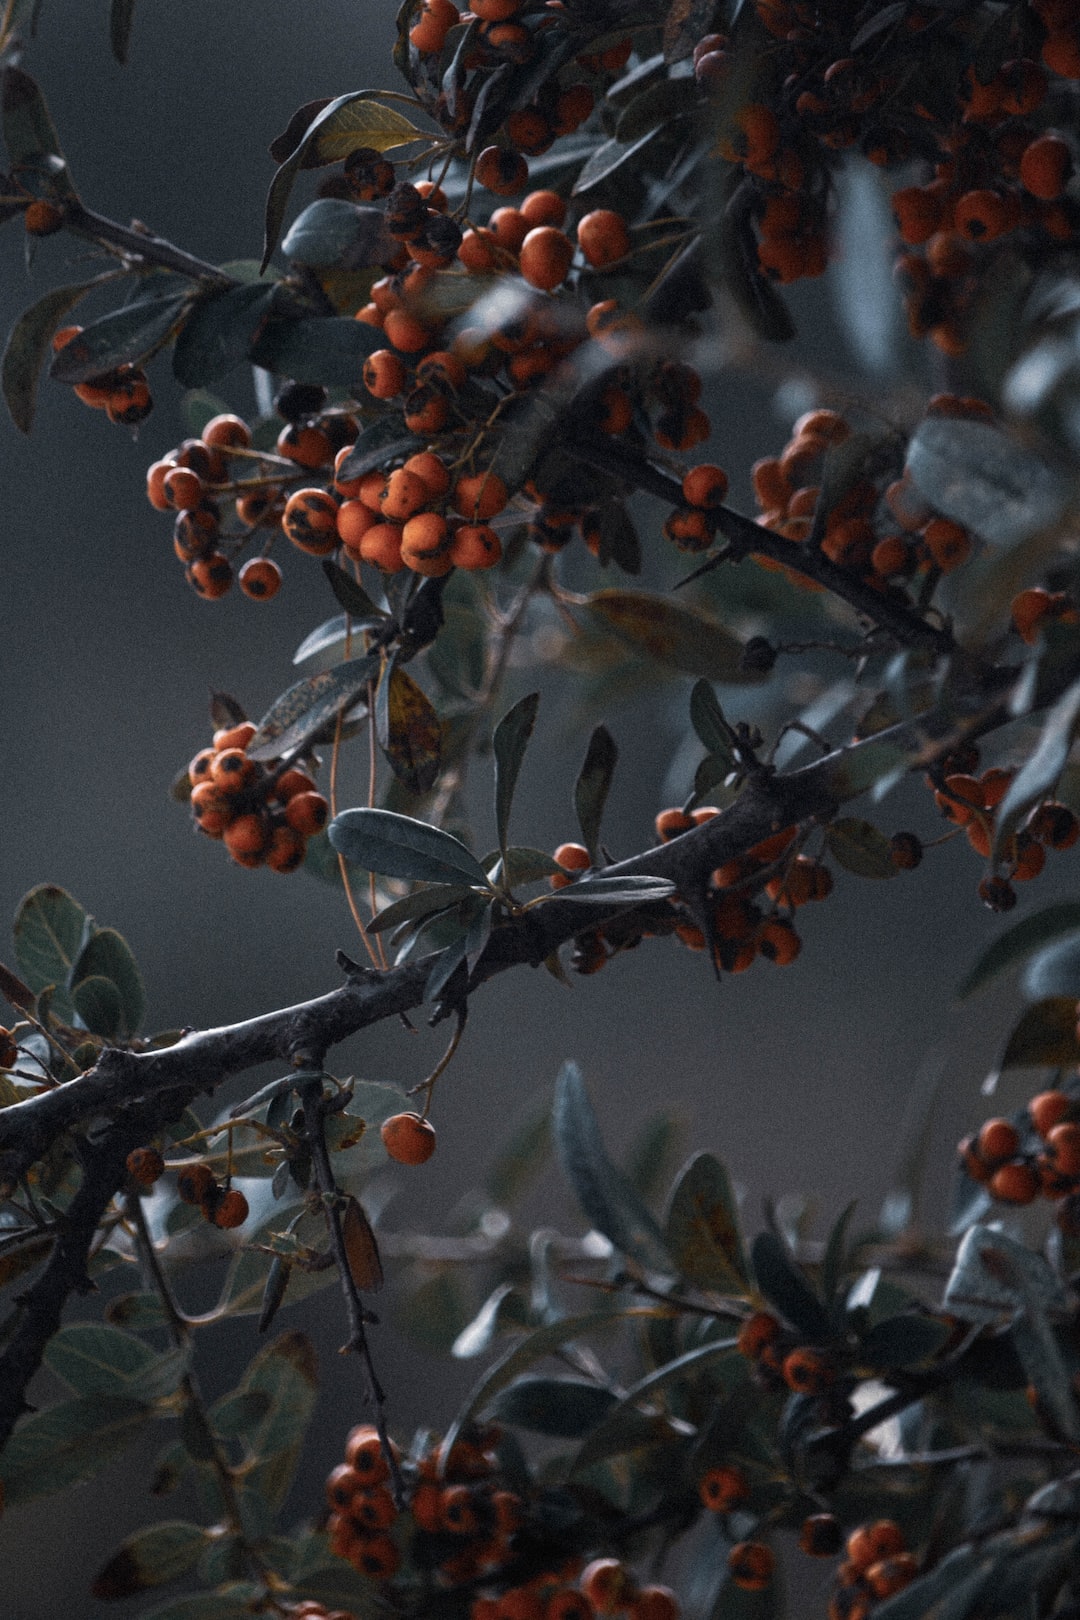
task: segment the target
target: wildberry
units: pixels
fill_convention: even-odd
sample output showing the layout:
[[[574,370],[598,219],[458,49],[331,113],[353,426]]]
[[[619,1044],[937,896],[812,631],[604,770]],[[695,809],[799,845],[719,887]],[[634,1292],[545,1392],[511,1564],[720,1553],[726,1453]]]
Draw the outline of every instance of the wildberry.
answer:
[[[701,1499],[706,1508],[715,1513],[726,1513],[750,1496],[750,1483],[744,1470],[736,1465],[725,1465],[710,1469],[701,1477],[698,1488]]]
[[[126,1158],[126,1167],[129,1173],[138,1184],[147,1187],[152,1186],[165,1172],[165,1162],[161,1154],[157,1149],[149,1147],[135,1148]]]
[[[388,1118],[381,1125],[380,1134],[389,1156],[396,1161],[404,1164],[418,1165],[427,1161],[436,1149],[436,1134],[430,1123],[414,1112],[402,1112]]]
[[[241,566],[237,576],[239,587],[244,594],[255,600],[269,600],[277,594],[283,581],[281,568],[270,557],[251,558]]]
[[[729,1552],[727,1562],[732,1581],[736,1586],[749,1591],[763,1591],[771,1581],[775,1565],[774,1555],[768,1546],[759,1542],[747,1541],[736,1544]]]
[[[799,1536],[799,1547],[805,1554],[815,1557],[834,1557],[843,1545],[843,1531],[839,1520],[833,1514],[823,1513],[809,1516],[802,1523]]]
[[[244,1194],[235,1188],[223,1192],[219,1198],[209,1202],[209,1217],[214,1225],[223,1229],[234,1229],[242,1225],[249,1215],[249,1204]]]

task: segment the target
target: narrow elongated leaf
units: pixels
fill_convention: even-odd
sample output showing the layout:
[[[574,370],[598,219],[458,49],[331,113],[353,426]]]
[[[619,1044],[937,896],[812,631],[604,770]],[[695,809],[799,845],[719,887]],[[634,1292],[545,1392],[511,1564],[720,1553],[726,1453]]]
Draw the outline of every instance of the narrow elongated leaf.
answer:
[[[597,1121],[576,1063],[565,1063],[557,1080],[553,1113],[554,1142],[559,1161],[588,1220],[623,1253],[656,1270],[671,1269],[662,1231],[629,1182],[606,1154]]]
[[[831,822],[826,830],[825,839],[829,851],[842,867],[860,877],[874,879],[890,879],[896,876],[898,869],[892,860],[890,840],[870,822],[860,818],[848,817]]]
[[[95,278],[83,282],[53,288],[21,315],[14,324],[7,340],[0,369],[4,397],[13,420],[21,431],[29,434],[35,411],[39,376],[53,337],[63,318],[101,278]]]
[[[522,1340],[508,1350],[477,1380],[444,1437],[440,1453],[443,1458],[448,1456],[460,1432],[493,1401],[497,1394],[537,1361],[592,1331],[610,1326],[619,1319],[611,1311],[599,1311],[562,1319],[533,1330]]]
[[[593,593],[588,599],[589,614],[637,651],[683,673],[728,684],[755,684],[764,677],[744,669],[742,663],[742,643],[720,624],[697,610],[676,604],[659,594],[610,589]]]
[[[993,857],[998,859],[1008,841],[1029,811],[1050,794],[1064,769],[1080,717],[1080,681],[1075,681],[1049,712],[1043,724],[1038,744],[1011,783],[996,814]]]
[[[4,1487],[8,1507],[55,1492],[91,1478],[134,1439],[152,1416],[150,1407],[139,1401],[123,1395],[101,1393],[80,1397],[32,1415],[16,1429],[0,1457],[0,1479]]]
[[[666,899],[676,892],[675,885],[667,879],[645,875],[622,876],[585,876],[557,892],[552,898],[586,904],[601,903],[614,906],[635,906]]]
[[[827,1339],[830,1331],[827,1313],[805,1275],[793,1259],[782,1239],[770,1230],[758,1234],[752,1245],[752,1261],[754,1273],[761,1291],[783,1316],[812,1341],[821,1343]]]
[[[334,848],[359,867],[388,876],[437,883],[464,884],[488,888],[488,880],[483,868],[466,846],[451,834],[410,817],[386,810],[358,808],[342,812],[330,823],[329,836]]]
[[[959,999],[965,999],[990,982],[996,975],[1061,937],[1080,931],[1080,901],[1065,901],[1047,907],[1012,926],[986,949],[958,986],[956,994]]]
[[[1080,1045],[1076,1030],[1076,997],[1056,996],[1039,1001],[1027,1009],[1010,1034],[1001,1063],[1002,1069],[1022,1067],[1058,1066],[1080,1062]]]
[[[535,724],[540,700],[539,693],[534,692],[522,698],[504,715],[495,728],[492,739],[495,773],[495,815],[499,849],[505,855],[508,843],[509,818],[518,777]]]
[[[352,618],[354,629],[372,628],[384,622],[387,616],[384,610],[377,607],[360,584],[349,574],[330,559],[322,559],[321,567],[339,603]],[[299,654],[293,661],[299,661]]]
[[[460,884],[434,884],[430,887],[418,890],[389,905],[377,914],[368,925],[368,931],[376,933],[394,929],[404,923],[425,918],[458,904],[475,892],[470,887]]]
[[[115,58],[121,65],[125,65],[127,61],[134,18],[135,0],[110,0],[109,28],[111,49]]]
[[[330,670],[302,679],[280,696],[263,717],[247,750],[249,757],[259,761],[274,759],[293,753],[333,721],[340,710],[355,702],[378,674],[379,658],[373,656],[351,660]]]
[[[184,388],[205,387],[224,378],[237,366],[247,361],[258,330],[269,314],[276,292],[275,284],[256,283],[243,285],[208,295],[197,304],[176,341],[172,362],[174,375]]]
[[[414,793],[422,794],[432,787],[438,775],[442,743],[442,725],[429,699],[415,681],[392,660],[385,668],[376,694],[375,713],[376,732],[379,743],[396,776]]]
[[[197,1524],[176,1520],[151,1525],[126,1539],[97,1574],[91,1586],[91,1595],[98,1600],[120,1599],[175,1579],[195,1566],[208,1541],[207,1532]]]
[[[356,1288],[365,1292],[376,1292],[382,1287],[384,1276],[376,1238],[367,1216],[358,1200],[350,1194],[342,1220],[342,1232],[351,1279]]]
[[[82,947],[90,924],[85,910],[64,890],[56,885],[44,884],[29,890],[17,909],[13,927],[16,961],[27,984],[37,994],[50,985],[57,986],[52,1006],[59,1017],[71,1020],[72,1008],[65,988],[72,965]]]
[[[594,864],[600,862],[600,832],[604,810],[618,758],[618,749],[606,726],[600,725],[592,731],[585,759],[574,787],[574,807],[584,843]]]
[[[492,1408],[495,1420],[548,1435],[572,1438],[585,1434],[604,1418],[617,1402],[617,1396],[602,1386],[582,1380],[538,1377],[525,1377],[511,1384],[498,1395]]]
[[[848,1228],[856,1207],[856,1201],[852,1200],[845,1208],[833,1226],[827,1240],[821,1268],[821,1290],[826,1308],[831,1309],[837,1296],[843,1273],[846,1254],[846,1241]]]
[[[115,1032],[108,1032],[112,1038],[128,1040],[139,1031],[145,1011],[145,991],[136,961],[127,943],[115,929],[95,929],[80,952],[71,970],[70,983],[75,992],[83,979],[98,975],[108,980],[116,987],[121,1012],[121,1028]]]
[[[85,382],[125,364],[142,364],[165,344],[182,321],[192,301],[189,293],[170,293],[140,299],[94,321],[55,355],[50,367],[50,375],[54,380],[71,385]]]
[[[732,760],[731,745],[732,730],[709,682],[699,678],[692,690],[690,700],[690,720],[695,733],[709,754],[722,756]]]
[[[1013,546],[1056,520],[1063,509],[1068,490],[1060,476],[1036,455],[989,423],[929,416],[920,424],[908,448],[907,469],[920,493],[942,514],[968,527],[994,545]]]
[[[658,132],[657,128],[653,127],[629,141],[612,138],[597,146],[580,169],[571,193],[576,196],[596,187],[633,158],[651,141]]]
[[[253,364],[296,381],[355,389],[359,388],[365,359],[386,341],[381,330],[346,317],[270,318],[260,329],[249,351]]]
[[[343,613],[333,616],[308,634],[293,656],[294,666],[312,657],[345,640],[349,630],[348,614]]]
[[[317,113],[275,175],[266,202],[263,269],[277,245],[288,199],[297,173],[303,168],[328,164],[342,159],[358,147],[369,146],[381,152],[405,145],[421,137],[421,132],[408,119],[372,99],[364,91],[335,98]]]
[[[681,1173],[673,1190],[665,1224],[665,1242],[681,1276],[699,1288],[744,1295],[748,1280],[748,1271],[740,1233],[736,1203],[726,1167],[709,1152],[694,1154]]]

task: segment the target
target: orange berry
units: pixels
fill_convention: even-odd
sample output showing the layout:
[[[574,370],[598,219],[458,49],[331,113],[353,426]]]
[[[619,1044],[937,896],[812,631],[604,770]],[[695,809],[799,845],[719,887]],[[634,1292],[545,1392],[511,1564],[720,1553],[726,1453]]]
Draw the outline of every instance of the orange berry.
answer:
[[[180,1169],[177,1176],[177,1193],[182,1202],[192,1205],[200,1205],[207,1197],[215,1184],[213,1175],[207,1166],[199,1163]]]
[[[665,842],[691,829],[695,824],[691,816],[677,807],[673,807],[657,813],[654,824],[656,835]]]
[[[843,1532],[839,1521],[833,1514],[824,1513],[807,1516],[800,1529],[799,1546],[801,1551],[812,1557],[834,1557],[843,1545]]]
[[[765,1347],[773,1342],[781,1334],[781,1324],[775,1316],[766,1311],[755,1311],[742,1325],[737,1336],[736,1345],[737,1351],[748,1359],[756,1359]]]
[[[352,1428],[347,1436],[344,1451],[345,1462],[355,1470],[365,1488],[369,1488],[386,1480],[390,1472],[389,1464],[383,1452],[377,1429],[371,1424],[362,1424]]]
[[[875,1598],[884,1599],[900,1591],[913,1581],[918,1572],[918,1562],[911,1552],[902,1552],[889,1558],[877,1561],[866,1569],[863,1578]]]
[[[1028,1106],[1028,1111],[1033,1127],[1046,1140],[1050,1131],[1064,1120],[1069,1111],[1071,1104],[1069,1096],[1063,1091],[1054,1089],[1038,1094],[1032,1098]]]
[[[487,522],[505,508],[509,496],[504,482],[498,475],[489,470],[485,472],[460,477],[454,486],[452,500],[453,509],[463,517],[474,522]]]
[[[55,233],[63,227],[64,219],[63,210],[47,200],[36,199],[27,206],[24,212],[24,228],[27,234],[35,236],[47,236]]]
[[[881,1559],[894,1556],[905,1550],[905,1538],[899,1525],[891,1519],[883,1519],[859,1527],[848,1538],[846,1549],[848,1559],[860,1574]]]
[[[419,512],[427,504],[429,493],[426,484],[418,475],[403,468],[399,468],[389,474],[379,497],[379,509],[383,517],[389,521],[403,523]]]
[[[520,206],[520,212],[529,228],[545,225],[549,225],[558,227],[562,225],[566,215],[566,202],[558,193],[548,190],[539,190],[528,194],[523,200]]]
[[[306,849],[306,842],[303,834],[286,825],[275,827],[271,834],[270,843],[266,853],[265,863],[271,870],[281,873],[288,873],[297,869],[303,862]]]
[[[139,1185],[150,1187],[165,1173],[165,1162],[160,1152],[156,1148],[143,1147],[132,1150],[125,1161],[128,1172]]]
[[[189,468],[173,466],[161,478],[161,488],[170,506],[180,510],[191,510],[198,507],[204,499],[204,486],[201,478]]]
[[[573,248],[569,238],[557,226],[540,225],[529,229],[522,242],[520,253],[520,269],[522,277],[531,285],[543,291],[552,291],[564,281],[572,262]]]
[[[385,523],[378,523],[367,530],[360,542],[359,553],[362,560],[372,563],[385,573],[396,573],[402,566],[402,529],[400,525]]]
[[[426,486],[430,500],[438,500],[449,491],[451,479],[449,472],[443,460],[432,451],[422,451],[410,457],[404,464],[404,470],[420,478]]]
[[[713,509],[723,504],[728,492],[729,482],[727,474],[720,467],[709,464],[700,464],[691,468],[684,476],[682,482],[683,498],[689,506],[706,509]]]
[[[365,389],[376,398],[387,399],[393,398],[403,392],[407,381],[407,374],[404,362],[399,355],[388,349],[380,349],[369,355],[365,361],[362,374]]]
[[[232,725],[215,730],[212,741],[214,750],[219,753],[227,749],[245,749],[256,734],[257,728],[253,722],[245,720]]]
[[[235,817],[224,831],[223,841],[231,857],[239,864],[253,867],[261,864],[270,841],[270,829],[267,821],[262,815],[252,812]]]
[[[466,571],[473,571],[485,569],[498,563],[502,554],[502,546],[498,535],[490,526],[460,524],[453,535],[450,550],[450,558],[453,565]]]
[[[1072,1177],[1080,1176],[1080,1123],[1066,1121],[1051,1127],[1045,1137],[1054,1167],[1060,1174]]]
[[[338,537],[347,550],[358,552],[362,541],[367,532],[379,522],[378,515],[360,499],[348,499],[337,509],[336,520],[336,530]]]
[[[307,791],[294,794],[288,800],[285,810],[285,819],[288,826],[305,837],[311,837],[323,829],[329,818],[330,807],[327,799],[319,793]]]
[[[1013,1157],[1018,1150],[1020,1143],[1019,1131],[1009,1120],[1002,1118],[992,1118],[984,1123],[977,1135],[977,1149],[984,1162],[992,1165],[1001,1163]]]
[[[282,518],[282,527],[290,542],[299,549],[311,555],[324,556],[334,551],[338,543],[336,524],[339,505],[332,495],[320,488],[304,488],[293,493],[287,500]]]
[[[326,432],[313,426],[294,423],[289,423],[279,433],[275,446],[277,453],[301,466],[311,469],[321,468],[331,463],[335,453],[335,447]]]
[[[1037,1171],[1026,1162],[1019,1161],[1002,1165],[989,1177],[988,1190],[995,1199],[1015,1205],[1025,1205],[1033,1201],[1040,1189],[1040,1177]]]
[[[797,1393],[816,1394],[833,1382],[836,1375],[835,1367],[827,1355],[810,1347],[800,1347],[790,1352],[782,1363],[782,1374],[789,1388]]]
[[[380,1128],[380,1134],[389,1156],[397,1162],[417,1166],[427,1161],[435,1151],[436,1135],[431,1123],[412,1112],[403,1112],[392,1116],[383,1122]]]
[[[625,258],[630,251],[630,237],[626,222],[622,215],[612,210],[598,209],[585,214],[577,223],[577,242],[587,262],[594,268],[603,269]]]
[[[750,1482],[744,1470],[736,1465],[725,1465],[709,1469],[699,1481],[698,1489],[702,1502],[709,1511],[717,1513],[727,1513],[736,1505],[746,1500],[750,1494]]]
[[[742,1589],[750,1591],[764,1590],[770,1583],[775,1565],[775,1558],[770,1548],[763,1543],[749,1541],[736,1544],[728,1554],[728,1567],[733,1583]]]
[[[216,600],[224,596],[231,587],[233,576],[232,564],[222,552],[213,552],[192,562],[186,573],[186,578],[200,596],[208,600]]]
[[[638,1588],[636,1580],[631,1570],[619,1560],[614,1558],[598,1558],[593,1560],[583,1569],[579,1578],[579,1586],[596,1614],[607,1615],[614,1614],[625,1608],[635,1598]]]
[[[234,448],[247,448],[251,442],[251,434],[248,425],[242,418],[230,413],[222,413],[212,418],[205,424],[201,435],[203,442],[209,446],[227,451]]]
[[[220,1198],[209,1202],[210,1218],[215,1226],[224,1229],[234,1229],[242,1225],[249,1215],[249,1206],[246,1197],[236,1188],[224,1191]]]
[[[269,600],[279,592],[283,579],[282,570],[271,558],[262,557],[250,559],[240,568],[237,578],[241,591],[249,597],[256,600]]]
[[[665,1586],[657,1584],[642,1586],[629,1606],[630,1620],[678,1620],[681,1610],[678,1598],[673,1590]]]
[[[478,183],[486,189],[498,195],[510,195],[522,191],[528,183],[528,164],[523,156],[506,148],[493,145],[483,149],[476,160],[475,177]]]
[[[427,328],[413,315],[407,309],[391,309],[386,315],[383,328],[387,337],[394,347],[403,353],[414,354],[426,348],[430,340],[430,334]]]

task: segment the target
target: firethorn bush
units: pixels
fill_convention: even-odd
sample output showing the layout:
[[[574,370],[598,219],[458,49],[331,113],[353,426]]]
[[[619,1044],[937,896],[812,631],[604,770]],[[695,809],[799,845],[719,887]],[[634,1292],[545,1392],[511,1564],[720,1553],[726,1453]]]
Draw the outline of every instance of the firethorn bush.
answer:
[[[191,1587],[147,1611],[160,1620],[428,1617],[456,1620],[767,1620],[801,1582],[828,1620],[1063,1620],[1080,1612],[1080,914],[1071,851],[1080,839],[1080,581],[1076,537],[1080,440],[1080,0],[670,0],[404,0],[396,23],[397,92],[320,86],[272,144],[263,243],[224,268],[95,212],[80,192],[31,62],[28,6],[7,5],[0,26],[1,222],[23,231],[36,268],[73,243],[85,279],[51,287],[15,322],[2,360],[2,391],[17,427],[30,431],[40,372],[147,445],[147,528],[181,566],[171,582],[213,603],[238,585],[256,637],[305,569],[326,591],[327,619],[296,634],[295,676],[257,719],[220,691],[173,784],[177,817],[224,847],[205,856],[343,886],[359,941],[318,999],[214,1030],[146,1031],[143,982],[128,944],[55,884],[38,884],[18,907],[0,1047],[0,1471],[5,1511],[89,1478],[133,1440],[166,1426],[151,1493],[191,1486],[192,1517],[155,1520],[96,1561],[92,1597],[123,1600],[176,1581]],[[819,1241],[769,1207],[756,1233],[711,1143],[664,1183],[660,1151],[617,1165],[576,1064],[562,1063],[550,1112],[504,1146],[472,1231],[416,1248],[416,1271],[465,1276],[454,1355],[483,1364],[457,1415],[405,1436],[381,1387],[375,1293],[412,1259],[383,1263],[372,1173],[423,1176],[472,999],[492,977],[527,965],[587,978],[630,950],[681,952],[710,997],[733,975],[799,966],[804,907],[828,901],[836,878],[930,883],[940,845],[956,840],[970,862],[970,911],[1010,912],[1029,883],[1043,896],[966,967],[962,998],[1023,963],[1026,995],[998,1069],[1035,1071],[1026,1105],[976,1121],[955,1152],[955,1194],[944,1232],[931,1238],[894,1199],[870,1225],[838,1211]],[[547,660],[573,675],[590,714],[665,681],[685,715],[686,770],[630,855],[614,859],[602,834],[619,748],[606,722],[581,739],[569,818],[541,850],[513,839],[515,788],[534,730],[549,723],[530,674]],[[739,365],[784,377],[793,288],[833,270],[845,281],[850,325],[874,351],[900,311],[922,381],[888,360],[879,389],[802,381],[787,430],[744,468],[724,445]],[[296,1524],[282,1517],[317,1392],[303,1302],[335,1281],[360,1377],[325,1493]],[[333,1072],[333,1048],[362,1029],[420,1009],[453,1032],[431,1073],[392,1084]],[[589,1231],[532,1238],[518,1196],[549,1140]],[[251,1319],[251,1356],[237,1387],[211,1400],[195,1375],[192,1347],[232,1318]],[[186,436],[156,432],[151,379],[168,369],[184,394]],[[226,1260],[216,1305],[194,1311],[183,1274],[192,1252]],[[495,842],[469,824],[468,772],[493,781]],[[340,803],[338,761],[354,748],[368,767],[364,803]],[[231,1107],[215,1093],[262,1062],[279,1073]],[[33,1411],[25,1391],[42,1365],[71,1392]],[[870,241],[896,261],[891,291],[853,248]],[[921,814],[896,825],[888,794],[919,783]],[[115,0],[110,35],[123,61],[133,7]],[[64,1308],[109,1277],[105,1313]],[[257,409],[238,394],[253,367]]]

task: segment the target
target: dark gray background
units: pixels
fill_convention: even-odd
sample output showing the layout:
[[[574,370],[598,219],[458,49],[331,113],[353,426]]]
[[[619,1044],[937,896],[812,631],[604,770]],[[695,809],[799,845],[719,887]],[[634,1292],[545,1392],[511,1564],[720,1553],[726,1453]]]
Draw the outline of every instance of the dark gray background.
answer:
[[[151,375],[160,404],[135,439],[47,383],[30,440],[0,421],[4,771],[0,775],[0,911],[8,916],[31,883],[57,881],[129,939],[145,972],[153,1027],[225,1023],[320,992],[336,982],[333,947],[357,948],[343,902],[311,879],[242,871],[191,831],[167,784],[208,736],[207,689],[229,687],[257,714],[292,679],[291,652],[308,628],[332,610],[316,566],[289,557],[286,587],[274,604],[202,603],[183,584],[165,519],[144,501],[144,467],[184,433],[162,365]],[[478,1177],[514,1111],[551,1081],[566,1056],[582,1062],[610,1143],[619,1150],[654,1107],[675,1105],[686,1121],[686,1145],[720,1152],[748,1190],[748,1220],[756,1225],[761,1193],[799,1190],[819,1197],[819,1229],[853,1196],[868,1223],[887,1184],[904,1109],[921,1063],[934,1050],[947,1073],[936,1159],[938,1195],[955,1136],[982,1115],[977,1090],[1016,1003],[1001,991],[958,1013],[951,990],[978,945],[1000,927],[976,902],[977,862],[954,843],[909,877],[875,886],[839,875],[834,899],[801,915],[806,950],[786,972],[764,964],[717,987],[700,957],[655,941],[568,992],[543,973],[509,975],[478,995],[463,1048],[438,1097],[439,1154],[423,1171],[402,1174],[389,1226],[440,1217]],[[301,102],[388,79],[391,7],[308,2],[143,4],[126,71],[108,53],[105,7],[49,0],[25,64],[44,85],[80,190],[89,205],[124,222],[133,216],[210,260],[258,255],[270,141]],[[133,1452],[90,1487],[3,1520],[5,1612],[24,1620],[109,1612],[85,1597],[87,1572],[140,1514],[148,1454]],[[607,825],[611,850],[625,854],[647,841],[686,688],[609,718],[623,755]],[[518,838],[547,847],[575,834],[568,796],[583,748],[548,701],[521,785]],[[326,1292],[311,1308],[328,1389],[297,1513],[305,1512],[360,1408],[358,1371],[332,1354],[341,1331],[336,1294]],[[374,1336],[397,1428],[447,1420],[466,1373],[420,1357],[384,1329]],[[778,421],[766,391],[739,379],[732,409],[720,409],[711,455],[736,471],[782,445],[789,419]],[[22,233],[14,223],[0,235],[0,325],[49,285],[81,276],[87,263],[68,240],[42,243],[32,276],[24,270]],[[423,1076],[443,1037],[386,1024],[340,1055],[339,1070],[411,1085]],[[207,1382],[227,1377],[250,1352],[255,1330],[245,1321],[225,1334]],[[925,793],[890,799],[880,819],[892,830],[915,804],[927,829]],[[1053,858],[1032,899],[1045,904],[1067,879],[1069,868]],[[239,373],[229,399],[245,409],[249,386]]]

